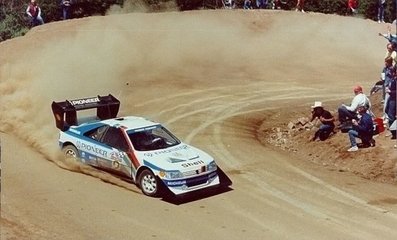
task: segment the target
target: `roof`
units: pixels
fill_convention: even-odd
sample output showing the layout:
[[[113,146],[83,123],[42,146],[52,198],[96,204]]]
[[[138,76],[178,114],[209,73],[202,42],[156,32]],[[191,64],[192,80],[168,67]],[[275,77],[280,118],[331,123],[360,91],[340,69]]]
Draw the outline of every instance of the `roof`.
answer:
[[[125,127],[127,131],[130,130],[143,128],[156,125],[159,125],[159,123],[153,122],[142,117],[128,116],[126,117],[122,117],[105,120],[101,121],[103,123],[107,124],[111,126],[121,126]]]

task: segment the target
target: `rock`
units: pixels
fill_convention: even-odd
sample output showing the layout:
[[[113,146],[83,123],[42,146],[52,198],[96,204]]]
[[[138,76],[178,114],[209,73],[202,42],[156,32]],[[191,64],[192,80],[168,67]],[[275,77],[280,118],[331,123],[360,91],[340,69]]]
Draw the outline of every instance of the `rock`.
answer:
[[[309,121],[310,120],[306,117],[302,117],[298,119],[298,122],[303,126],[305,126]]]

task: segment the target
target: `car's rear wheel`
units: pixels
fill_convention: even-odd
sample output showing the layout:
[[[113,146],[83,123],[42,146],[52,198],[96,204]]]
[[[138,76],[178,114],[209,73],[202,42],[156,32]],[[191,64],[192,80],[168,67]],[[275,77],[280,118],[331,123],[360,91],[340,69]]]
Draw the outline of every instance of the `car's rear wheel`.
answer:
[[[76,159],[79,158],[79,153],[77,149],[77,148],[72,145],[68,145],[63,148],[64,157],[65,156],[67,158],[72,158]]]
[[[156,177],[150,170],[146,169],[142,171],[139,178],[139,185],[141,189],[142,193],[148,196],[154,197],[158,195],[159,191],[159,185]]]

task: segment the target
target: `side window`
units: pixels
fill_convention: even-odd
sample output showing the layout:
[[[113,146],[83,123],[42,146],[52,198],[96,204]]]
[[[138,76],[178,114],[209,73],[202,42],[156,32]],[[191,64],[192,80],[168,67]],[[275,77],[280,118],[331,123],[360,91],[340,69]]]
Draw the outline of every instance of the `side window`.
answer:
[[[103,140],[102,142],[110,146],[118,149],[123,151],[127,151],[128,149],[128,145],[126,140],[121,130],[117,128],[111,127],[110,127],[104,136]]]
[[[103,136],[108,129],[110,127],[106,126],[102,126],[102,127],[97,128],[90,131],[84,134],[86,136],[94,140],[99,141],[103,138]]]

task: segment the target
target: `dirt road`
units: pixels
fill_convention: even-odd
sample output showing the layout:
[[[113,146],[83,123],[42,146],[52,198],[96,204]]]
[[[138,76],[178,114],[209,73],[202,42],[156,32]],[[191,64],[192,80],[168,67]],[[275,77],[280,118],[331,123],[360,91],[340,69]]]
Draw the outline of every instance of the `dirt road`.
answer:
[[[302,14],[294,12],[260,11],[203,11],[199,12],[114,15],[53,23],[36,28],[27,35],[1,44],[0,87],[1,100],[0,121],[2,151],[1,239],[104,239],[301,239],[395,239],[397,235],[397,187],[393,184],[384,184],[366,180],[349,173],[330,171],[287,152],[277,152],[257,139],[257,129],[278,112],[285,113],[297,108],[308,108],[315,100],[348,102],[351,97],[351,86],[359,83],[368,89],[378,77],[386,42],[377,36],[378,31],[385,31],[386,27],[367,20],[318,14]],[[163,123],[181,139],[210,153],[233,183],[228,190],[190,197],[179,201],[144,197],[135,186],[95,170],[73,168],[58,155],[57,134],[50,108],[51,101],[100,95],[112,93],[121,100],[121,115],[134,115],[143,116]],[[281,125],[290,119],[279,119]]]

